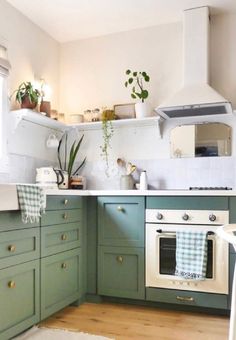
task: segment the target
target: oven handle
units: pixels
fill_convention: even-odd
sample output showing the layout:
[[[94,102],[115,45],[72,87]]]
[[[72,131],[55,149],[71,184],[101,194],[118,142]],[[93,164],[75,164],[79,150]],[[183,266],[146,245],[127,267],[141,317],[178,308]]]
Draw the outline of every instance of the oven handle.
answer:
[[[170,234],[174,235],[176,234],[170,231],[164,231],[163,233],[162,229],[157,229],[156,232],[159,233]],[[214,235],[216,234],[212,231],[208,231],[207,234],[208,235]]]

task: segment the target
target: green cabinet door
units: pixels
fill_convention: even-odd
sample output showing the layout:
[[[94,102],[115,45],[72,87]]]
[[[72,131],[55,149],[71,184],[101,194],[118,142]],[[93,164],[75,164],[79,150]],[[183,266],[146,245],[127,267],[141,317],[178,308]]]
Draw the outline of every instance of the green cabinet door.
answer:
[[[144,249],[140,248],[116,247],[108,247],[99,247],[98,258],[98,294],[116,297],[120,297],[136,299],[145,299],[144,276]]]
[[[114,246],[143,247],[144,245],[144,197],[98,197],[98,240],[100,245]]]
[[[73,209],[77,209],[82,207],[82,200],[83,198],[78,196],[62,195],[53,195],[51,196],[47,196],[46,209],[46,210]]]
[[[81,245],[82,235],[82,222],[76,222],[74,223],[70,223],[52,226],[46,227],[41,229],[41,256],[43,257],[55,254],[61,252],[73,249],[78,247]]]
[[[3,340],[12,338],[15,335],[21,332],[39,321],[39,298],[40,294],[39,289],[39,259],[5,269],[0,271],[0,339]]]
[[[45,318],[75,301],[80,297],[82,284],[82,270],[81,249],[76,249],[64,252],[41,259],[41,319]]]
[[[76,209],[62,210],[64,209],[60,210],[46,211],[46,213],[42,215],[41,221],[41,225],[42,227],[51,225],[69,223],[82,221],[82,209]]]
[[[12,231],[8,231],[0,233],[0,269],[3,268],[25,262],[34,260],[39,258],[40,250],[39,244],[40,242],[40,233],[39,228],[31,228],[25,229]]]

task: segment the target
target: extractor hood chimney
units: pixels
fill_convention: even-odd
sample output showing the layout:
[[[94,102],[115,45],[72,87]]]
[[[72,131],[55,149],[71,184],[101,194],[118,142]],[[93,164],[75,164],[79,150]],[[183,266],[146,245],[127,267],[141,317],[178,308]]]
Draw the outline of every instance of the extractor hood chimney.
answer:
[[[225,114],[232,113],[232,107],[230,102],[228,101],[217,92],[208,84],[209,76],[209,69],[208,65],[209,55],[209,11],[208,7],[200,7],[184,11],[183,33],[184,51],[184,83],[182,88],[165,102],[160,105],[156,110],[163,118],[175,118],[192,117]]]

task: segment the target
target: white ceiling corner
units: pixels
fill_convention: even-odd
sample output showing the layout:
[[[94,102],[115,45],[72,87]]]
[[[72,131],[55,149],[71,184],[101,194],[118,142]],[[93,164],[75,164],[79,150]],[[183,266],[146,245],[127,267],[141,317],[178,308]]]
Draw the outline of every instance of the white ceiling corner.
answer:
[[[69,41],[94,37],[125,31],[173,22],[180,21],[183,10],[189,8],[201,6],[207,6],[211,7],[211,13],[214,14],[221,12],[231,12],[236,13],[236,0],[137,0],[47,0],[6,0],[13,6],[56,40],[62,43]]]

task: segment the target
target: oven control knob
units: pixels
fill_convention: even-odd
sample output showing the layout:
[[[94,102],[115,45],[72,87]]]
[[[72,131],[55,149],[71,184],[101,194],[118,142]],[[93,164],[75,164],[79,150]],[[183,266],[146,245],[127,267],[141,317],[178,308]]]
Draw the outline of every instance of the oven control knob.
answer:
[[[183,220],[185,221],[189,220],[189,215],[185,213],[182,217]]]
[[[216,221],[216,215],[212,214],[209,215],[209,220],[212,222]]]
[[[159,213],[158,212],[156,216],[157,220],[162,220],[163,218],[163,214]]]

